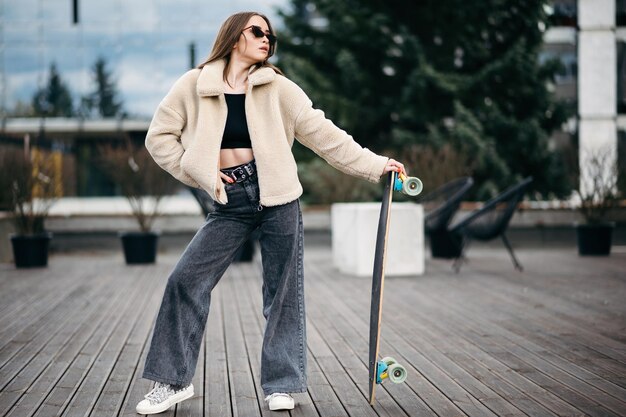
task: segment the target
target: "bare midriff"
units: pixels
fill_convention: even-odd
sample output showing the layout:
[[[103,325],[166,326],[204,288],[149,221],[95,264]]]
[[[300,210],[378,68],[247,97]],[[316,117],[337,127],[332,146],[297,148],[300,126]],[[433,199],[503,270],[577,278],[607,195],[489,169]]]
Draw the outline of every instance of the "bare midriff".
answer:
[[[220,154],[220,169],[224,169],[248,163],[254,159],[253,152],[251,148],[234,148],[232,149],[221,149]]]

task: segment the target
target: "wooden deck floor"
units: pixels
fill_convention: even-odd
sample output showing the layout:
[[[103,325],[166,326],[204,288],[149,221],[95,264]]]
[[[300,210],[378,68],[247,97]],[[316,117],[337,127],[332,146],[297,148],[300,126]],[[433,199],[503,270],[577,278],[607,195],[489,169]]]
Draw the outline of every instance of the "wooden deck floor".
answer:
[[[503,249],[472,249],[460,275],[452,273],[449,262],[428,260],[426,276],[386,279],[381,352],[406,364],[410,376],[405,384],[385,383],[379,390],[375,407],[367,403],[367,346],[370,280],[343,276],[333,270],[329,248],[307,247],[305,285],[307,291],[309,392],[296,395],[297,406],[290,416],[579,416],[625,416],[626,408],[626,253],[616,253],[609,258],[579,258],[573,250],[518,251],[527,272],[516,273]],[[139,378],[152,326],[168,273],[179,254],[163,254],[155,266],[125,267],[120,254],[53,255],[48,269],[17,272],[11,265],[0,265],[0,416],[131,416],[150,383]],[[261,416],[290,414],[268,412],[258,383],[262,334],[260,266],[257,262],[232,266],[215,291],[205,339],[194,382],[196,395],[163,416]]]

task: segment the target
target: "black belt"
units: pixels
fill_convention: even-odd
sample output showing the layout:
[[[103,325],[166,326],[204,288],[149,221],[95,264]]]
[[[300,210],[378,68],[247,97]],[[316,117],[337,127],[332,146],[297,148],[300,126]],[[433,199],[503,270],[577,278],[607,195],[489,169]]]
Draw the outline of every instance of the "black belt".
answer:
[[[237,183],[247,180],[257,173],[255,161],[251,161],[251,162],[231,168],[221,170],[224,174],[231,178]]]

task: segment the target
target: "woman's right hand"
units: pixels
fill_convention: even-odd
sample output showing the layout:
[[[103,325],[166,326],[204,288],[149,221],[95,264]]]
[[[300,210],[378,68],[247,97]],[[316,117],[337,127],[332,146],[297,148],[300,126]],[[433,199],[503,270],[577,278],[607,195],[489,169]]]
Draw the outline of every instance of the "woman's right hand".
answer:
[[[223,173],[224,172],[219,171],[220,178],[221,178],[223,182],[231,184],[234,183],[234,180],[230,177]]]
[[[392,171],[403,174],[406,176],[408,176],[404,166],[403,164],[395,160],[390,158],[384,168],[382,175]]]

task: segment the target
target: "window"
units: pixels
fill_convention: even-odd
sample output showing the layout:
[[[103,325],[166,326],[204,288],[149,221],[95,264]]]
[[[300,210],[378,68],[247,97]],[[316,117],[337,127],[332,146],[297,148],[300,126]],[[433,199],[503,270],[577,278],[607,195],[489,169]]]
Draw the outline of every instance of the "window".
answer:
[[[560,26],[577,27],[577,7],[576,0],[553,0],[547,8],[549,17],[549,21],[552,26]]]
[[[626,0],[616,0],[616,25],[619,26],[626,26]]]
[[[618,177],[617,181],[618,191],[625,193],[626,191],[626,132],[618,130],[617,139],[617,171]]]
[[[558,98],[574,103],[577,101],[577,84],[578,60],[576,46],[568,44],[545,44],[542,51],[539,56],[539,62],[543,63],[549,60],[557,59],[561,64],[561,69],[555,76],[555,93]]]
[[[617,110],[619,114],[626,114],[626,41],[618,41],[617,44]]]

